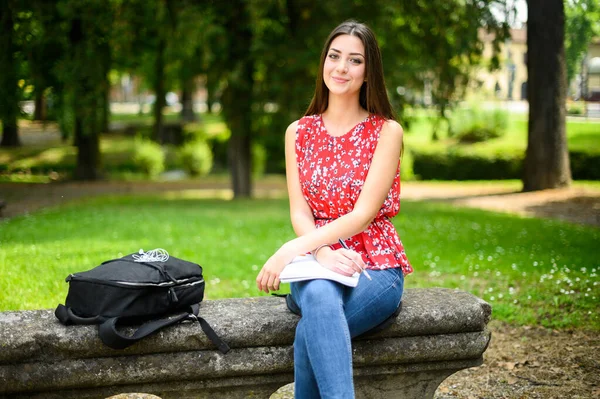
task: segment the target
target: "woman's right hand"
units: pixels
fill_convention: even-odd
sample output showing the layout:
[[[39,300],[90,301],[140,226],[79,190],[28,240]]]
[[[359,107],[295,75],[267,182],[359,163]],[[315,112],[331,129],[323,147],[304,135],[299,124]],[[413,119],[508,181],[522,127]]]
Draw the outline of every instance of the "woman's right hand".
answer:
[[[350,249],[346,249],[342,248],[334,250],[329,247],[324,247],[318,250],[316,258],[319,264],[331,270],[346,276],[351,276],[356,272],[361,273],[366,266],[360,254]]]

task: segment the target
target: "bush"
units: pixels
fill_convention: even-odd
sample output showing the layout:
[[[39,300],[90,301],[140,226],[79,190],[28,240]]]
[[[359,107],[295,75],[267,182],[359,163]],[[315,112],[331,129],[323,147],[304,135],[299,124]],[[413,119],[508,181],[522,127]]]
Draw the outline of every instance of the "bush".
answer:
[[[136,139],[133,154],[133,162],[137,170],[138,171],[146,174],[151,177],[155,177],[164,171],[165,167],[165,155],[160,145],[154,142],[148,140]]]
[[[446,153],[425,153],[413,152],[413,164],[414,174],[423,180],[486,180],[519,179],[522,177],[522,170],[524,154],[505,154],[492,156],[488,156],[477,154],[468,154],[461,151],[450,151]]]
[[[251,157],[252,155],[252,176],[255,178],[259,178],[263,176],[265,172],[266,168],[267,154],[265,147],[255,142],[252,146]]]
[[[488,180],[521,179],[525,154],[520,152],[485,155],[468,153],[461,149],[459,150],[454,149],[446,152],[418,152],[412,150],[414,175],[421,180]],[[569,153],[572,176],[573,180],[600,180],[600,153],[593,153],[578,151],[570,151]]]
[[[508,124],[509,116],[507,112],[498,109],[488,110],[483,110],[476,107],[470,107],[472,108],[460,109],[454,112],[451,118],[451,126],[455,136],[460,143],[472,143],[481,142],[500,137],[505,134]]]
[[[181,163],[184,169],[192,176],[204,176],[208,174],[212,168],[213,164],[213,155],[209,146],[206,141],[198,140],[189,143],[183,146],[180,152]]]
[[[585,112],[585,103],[575,102],[567,102],[566,106],[567,114],[570,115],[583,115]]]
[[[591,153],[580,151],[570,151],[569,154],[571,171],[573,179],[578,180],[600,180],[600,153]]]
[[[401,170],[401,180],[406,181],[415,180],[415,176],[413,166],[413,155],[410,150],[404,148],[403,153],[401,159],[400,172]]]

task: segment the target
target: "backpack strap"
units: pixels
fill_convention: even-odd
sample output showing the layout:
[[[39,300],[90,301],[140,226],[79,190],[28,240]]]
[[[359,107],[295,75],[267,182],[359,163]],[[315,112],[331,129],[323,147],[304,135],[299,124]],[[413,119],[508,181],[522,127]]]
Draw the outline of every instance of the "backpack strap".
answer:
[[[98,329],[100,338],[104,344],[114,349],[124,349],[131,345],[163,328],[176,324],[184,320],[193,320],[198,321],[202,329],[213,343],[217,346],[220,351],[225,354],[230,350],[229,346],[223,341],[218,336],[206,321],[202,318],[198,316],[199,308],[198,303],[190,306],[190,311],[172,317],[148,321],[136,329],[133,334],[129,336],[125,335],[116,329],[119,319],[118,317],[111,318],[99,325]]]
[[[191,306],[193,312],[190,314],[190,318],[197,321],[204,332],[208,337],[218,348],[225,355],[231,348],[219,337],[206,320],[198,315],[199,309],[199,304],[195,304]]]
[[[107,319],[102,316],[86,317],[82,317],[74,314],[71,309],[61,304],[59,304],[55,311],[55,315],[62,324],[67,326],[68,325],[76,324],[79,325],[85,325],[98,324]]]

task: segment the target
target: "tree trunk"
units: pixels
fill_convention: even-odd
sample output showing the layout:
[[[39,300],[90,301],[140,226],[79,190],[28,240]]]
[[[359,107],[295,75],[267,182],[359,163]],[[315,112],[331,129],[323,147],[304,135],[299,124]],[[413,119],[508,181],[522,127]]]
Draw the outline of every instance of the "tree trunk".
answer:
[[[196,116],[194,112],[193,105],[194,79],[184,79],[182,82],[181,100],[182,106],[181,115],[181,119],[185,122],[192,122],[196,120]]]
[[[528,53],[527,57],[529,114],[528,131],[528,143],[524,166],[523,191],[529,191],[565,187],[571,185],[571,175],[566,137],[565,114],[565,105],[567,88],[564,39],[565,17],[563,0],[528,0],[528,12],[527,35]]]
[[[223,94],[222,99],[223,111],[226,122],[231,132],[231,136],[228,143],[228,162],[231,175],[234,198],[241,198],[250,197],[252,193],[251,170],[251,137],[252,115],[251,105],[252,103],[252,75],[253,65],[249,60],[245,60],[244,65],[244,83],[234,86],[230,84]]]
[[[109,78],[110,69],[112,62],[111,48],[106,41],[100,48],[100,52],[103,54],[102,59],[102,71],[103,79],[101,92],[102,94],[102,108],[101,117],[100,132],[108,132],[110,127],[110,86],[111,86]]]
[[[156,59],[155,64],[155,76],[154,87],[155,93],[154,116],[153,139],[160,144],[162,140],[161,136],[163,128],[163,112],[166,102],[165,96],[164,73],[165,64],[164,60],[166,43],[165,38],[161,37],[159,39]]]
[[[2,1],[0,4],[0,110],[0,119],[2,122],[2,139],[0,143],[1,147],[13,147],[21,145],[18,127],[19,103],[18,80],[18,62],[15,56],[17,49],[14,40],[14,26],[13,11],[7,1]]]
[[[100,176],[100,153],[99,138],[104,97],[102,93],[106,78],[104,74],[106,69],[97,64],[90,64],[105,55],[98,45],[98,38],[92,35],[89,30],[84,29],[85,20],[81,18],[73,18],[71,22],[71,28],[69,33],[72,67],[76,72],[71,75],[67,83],[69,92],[72,93],[73,99],[67,106],[73,106],[74,125],[73,130],[74,142],[77,147],[76,167],[74,173],[74,178],[78,180],[98,180]],[[94,12],[89,9],[85,12]]]
[[[46,106],[46,99],[44,93],[44,88],[36,88],[35,96],[34,101],[34,112],[33,119],[37,121],[45,121],[47,113]]]
[[[234,198],[250,197],[252,193],[251,170],[252,105],[253,101],[254,80],[253,76],[254,64],[252,57],[247,50],[252,47],[252,32],[248,6],[244,1],[229,16],[226,26],[231,35],[231,46],[228,58],[234,63],[234,70],[230,72],[227,86],[221,98],[224,117],[227,124],[231,131],[228,150],[229,166],[232,179]]]
[[[237,130],[236,134],[232,134],[229,140],[228,151],[229,166],[231,174],[234,198],[245,198],[250,197],[252,193],[251,172],[251,139],[248,127],[243,125],[250,122],[247,117],[241,115],[234,121],[231,119],[229,125],[232,131]]]
[[[75,140],[78,149],[76,167],[74,174],[74,178],[77,180],[97,180],[101,177],[99,171],[100,156],[99,145],[99,135],[84,131],[83,123],[80,118],[76,118],[74,129]]]
[[[21,144],[18,132],[18,127],[17,118],[15,117],[10,120],[7,117],[2,120],[3,129],[2,134],[2,140],[0,143],[0,147],[16,147],[21,145]]]

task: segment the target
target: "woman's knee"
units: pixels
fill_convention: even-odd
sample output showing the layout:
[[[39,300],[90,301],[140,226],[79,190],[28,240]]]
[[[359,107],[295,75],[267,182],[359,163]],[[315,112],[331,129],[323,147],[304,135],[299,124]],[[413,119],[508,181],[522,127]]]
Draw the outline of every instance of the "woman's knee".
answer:
[[[330,281],[317,279],[300,283],[293,294],[295,299],[302,311],[304,317],[305,312],[317,309],[321,309],[325,310],[329,309],[340,308],[343,306],[342,301],[342,290],[337,284]]]

